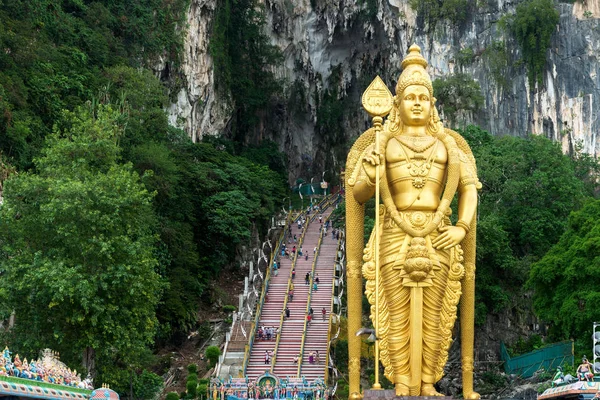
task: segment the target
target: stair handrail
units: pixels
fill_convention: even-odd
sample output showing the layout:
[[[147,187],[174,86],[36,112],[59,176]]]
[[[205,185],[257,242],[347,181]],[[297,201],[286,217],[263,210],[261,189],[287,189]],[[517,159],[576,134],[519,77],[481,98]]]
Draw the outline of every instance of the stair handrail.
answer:
[[[258,325],[260,314],[261,314],[266,292],[270,278],[270,271],[274,258],[274,254],[277,254],[282,243],[285,239],[286,234],[288,230],[287,230],[291,217],[291,211],[289,211],[286,220],[286,224],[281,234],[275,250],[275,253],[271,252],[270,262],[268,263],[264,281],[263,282],[260,299],[256,308],[256,314],[250,330],[248,343],[245,347],[243,366],[240,372],[240,377],[246,376],[247,367]],[[260,271],[257,264],[257,269]]]
[[[332,286],[331,291],[330,310],[328,328],[327,347],[326,351],[324,381],[327,386],[329,375],[328,373],[329,371],[328,365],[329,363],[329,358],[331,346],[331,332],[332,324],[333,306],[335,289],[335,285],[333,283]],[[341,242],[342,240],[340,236],[337,243],[336,252],[336,256],[334,259],[333,268],[333,272],[334,278],[336,273],[336,265],[338,261],[337,252],[341,247]]]
[[[307,326],[308,322],[306,317],[309,311],[312,297],[312,290],[314,278],[314,273],[319,254],[323,236],[323,231],[321,228],[319,240],[317,246],[317,250],[315,253],[311,270],[311,277],[310,282],[309,293],[307,299],[307,303],[305,311],[303,331],[302,335],[300,353],[300,358],[298,363],[297,374],[296,378],[300,377],[302,363],[304,358],[304,348],[305,340],[307,332]],[[312,315],[311,318],[312,321]]]
[[[219,377],[222,365],[225,360],[226,355],[227,357],[227,352],[231,337],[234,331],[235,325],[237,321],[237,313],[233,313],[231,326],[229,330],[226,334],[226,338],[224,346],[221,355],[219,356],[217,364],[213,370],[213,377]]]
[[[310,286],[305,315],[308,315],[312,299],[313,287],[315,275],[315,271],[318,258],[319,254],[320,254],[321,246],[324,234],[322,227],[320,229],[320,234],[316,252],[313,261],[311,272]],[[301,344],[300,353],[301,357],[298,364],[297,377],[300,377],[302,364],[304,357],[303,357],[305,341],[306,337],[307,329],[307,320],[304,316],[304,325]],[[329,215],[325,220],[326,222],[329,218]],[[311,318],[312,321],[312,315]]]
[[[278,333],[276,339],[275,348],[274,346],[273,355],[271,361],[270,373],[273,374],[279,347],[280,339],[282,333],[284,317],[285,309],[287,305],[289,296],[289,289],[292,282],[292,271],[294,270],[298,256],[299,250],[302,246],[304,242],[305,235],[309,224],[308,220],[304,225],[301,236],[298,242],[298,248],[294,256],[289,273],[287,287],[281,314]],[[303,213],[299,214],[302,215]]]

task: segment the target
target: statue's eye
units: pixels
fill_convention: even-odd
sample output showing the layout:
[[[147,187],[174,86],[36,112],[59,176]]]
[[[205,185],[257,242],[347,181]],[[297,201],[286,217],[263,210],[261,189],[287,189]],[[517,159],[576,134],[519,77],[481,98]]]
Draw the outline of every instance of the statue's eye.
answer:
[[[412,94],[408,94],[410,95],[405,96],[405,100],[414,100],[415,98],[416,97]]]
[[[420,98],[423,101],[429,101],[429,97],[426,95],[421,95]]]

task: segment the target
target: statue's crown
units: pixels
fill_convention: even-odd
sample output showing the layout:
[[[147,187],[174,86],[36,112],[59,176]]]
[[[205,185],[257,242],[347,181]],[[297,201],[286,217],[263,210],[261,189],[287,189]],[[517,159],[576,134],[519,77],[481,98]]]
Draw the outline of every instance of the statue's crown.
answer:
[[[401,64],[403,70],[396,86],[396,94],[399,95],[409,86],[414,85],[419,85],[427,88],[431,96],[433,96],[433,89],[430,77],[425,68],[426,68],[428,64],[421,54],[421,50],[419,46],[415,44],[410,46],[408,55],[404,59]]]

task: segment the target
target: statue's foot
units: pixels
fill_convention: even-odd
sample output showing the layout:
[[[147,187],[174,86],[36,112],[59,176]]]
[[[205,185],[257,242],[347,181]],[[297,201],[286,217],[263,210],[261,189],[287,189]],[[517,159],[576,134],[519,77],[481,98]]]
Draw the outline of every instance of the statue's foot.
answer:
[[[398,382],[395,386],[395,390],[396,396],[401,397],[409,396],[410,392],[409,393],[409,389],[406,385],[399,383]]]
[[[427,383],[423,383],[421,389],[421,396],[443,396],[441,393],[437,392],[432,384]]]
[[[463,393],[463,398],[466,399],[476,400],[481,398],[479,397],[481,397],[479,393],[472,391],[469,392],[465,391]]]
[[[349,396],[350,400],[362,400],[363,396],[359,393],[358,392],[354,392]]]

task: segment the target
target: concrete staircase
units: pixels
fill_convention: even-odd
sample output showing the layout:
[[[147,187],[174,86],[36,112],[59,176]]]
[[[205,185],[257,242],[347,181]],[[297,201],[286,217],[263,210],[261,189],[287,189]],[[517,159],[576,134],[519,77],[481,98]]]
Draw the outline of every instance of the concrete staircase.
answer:
[[[332,229],[328,229],[328,236],[323,238],[320,248],[320,252],[315,269],[315,278],[319,276],[318,290],[312,292],[310,307],[314,310],[314,318],[307,330],[304,346],[304,354],[302,362],[300,375],[305,377],[309,381],[324,377],[326,355],[328,348],[327,337],[328,339],[329,319],[331,314],[333,277],[336,254],[338,246],[338,240],[332,238],[331,233]],[[310,353],[316,353],[317,351],[319,355],[319,362],[313,359],[314,363],[310,363]],[[326,311],[324,319],[322,312],[323,307]]]
[[[308,303],[312,281],[308,285],[304,284],[306,275],[311,273],[315,259],[314,248],[318,246],[322,226],[333,210],[330,208],[321,212],[323,224],[319,223],[318,217],[307,225],[302,244],[303,256],[298,256],[295,262],[294,295],[292,300],[287,302],[291,317],[282,322],[278,346],[276,347],[277,339],[261,340],[255,337],[246,371],[246,378],[254,379],[268,371],[280,377],[296,377],[299,372],[309,380],[324,378],[326,368],[325,364],[332,294],[332,283],[338,242],[331,237],[332,228],[328,228],[328,234],[317,251],[318,256],[315,265],[315,272],[319,277],[318,290],[313,293],[310,306]],[[268,293],[259,318],[259,326],[279,328],[287,295],[293,260],[279,256],[280,266],[278,276],[271,275]],[[295,364],[293,358],[301,353],[307,313],[311,305],[314,311],[313,320],[308,328],[304,346],[304,356]],[[309,353],[318,350],[320,355],[320,364],[309,364]],[[273,371],[270,364],[264,364],[265,351],[273,352]],[[295,233],[299,239],[301,234],[296,224],[292,224],[292,238]],[[324,306],[326,310],[326,317],[324,322],[321,312]],[[294,244],[293,241],[287,245],[290,250]],[[304,258],[308,253],[308,261]]]

